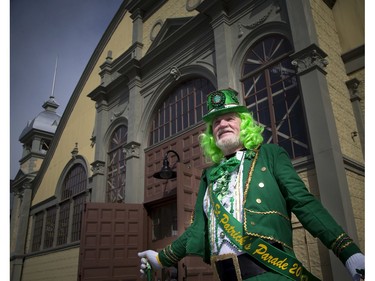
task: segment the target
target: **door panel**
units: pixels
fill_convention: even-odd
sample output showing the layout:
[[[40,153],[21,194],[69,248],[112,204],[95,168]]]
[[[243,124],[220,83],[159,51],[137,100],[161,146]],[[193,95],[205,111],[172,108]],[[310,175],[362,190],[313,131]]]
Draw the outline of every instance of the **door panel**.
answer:
[[[78,281],[101,281],[140,280],[138,252],[143,250],[145,245],[145,234],[147,231],[145,216],[143,205],[139,204],[101,203],[87,203],[85,209],[83,217],[78,276]]]
[[[198,191],[201,173],[203,168],[208,166],[202,154],[199,142],[199,136],[205,129],[204,123],[156,146],[145,150],[145,192],[144,200],[146,208],[149,213],[149,224],[150,230],[148,234],[148,243],[146,248],[156,250],[160,250],[171,243],[189,227]],[[153,227],[151,218],[151,214],[160,206],[169,204],[172,201],[177,203],[177,236],[165,237],[159,240],[153,241],[151,233]],[[193,281],[197,281],[201,280],[208,281],[213,280],[211,267],[205,264],[200,257],[187,257],[179,262],[178,269],[178,280]],[[176,164],[177,178],[168,180],[155,179],[152,174],[159,172],[163,164],[163,157],[168,150],[173,150],[178,153],[181,161],[176,163],[176,158],[172,153],[169,159],[170,165]],[[168,278],[168,275],[175,275],[175,268],[168,268],[156,274],[161,281],[174,279]]]

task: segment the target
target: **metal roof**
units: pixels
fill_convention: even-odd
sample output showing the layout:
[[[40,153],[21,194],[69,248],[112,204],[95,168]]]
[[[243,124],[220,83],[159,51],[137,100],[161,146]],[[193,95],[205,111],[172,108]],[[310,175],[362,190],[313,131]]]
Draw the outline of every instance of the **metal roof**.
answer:
[[[20,135],[19,139],[22,143],[22,140],[27,134],[33,130],[45,132],[54,134],[59,123],[61,118],[61,116],[56,113],[55,109],[59,106],[52,97],[46,102],[45,102],[43,106],[45,110],[41,112],[32,120],[28,122],[28,123]]]

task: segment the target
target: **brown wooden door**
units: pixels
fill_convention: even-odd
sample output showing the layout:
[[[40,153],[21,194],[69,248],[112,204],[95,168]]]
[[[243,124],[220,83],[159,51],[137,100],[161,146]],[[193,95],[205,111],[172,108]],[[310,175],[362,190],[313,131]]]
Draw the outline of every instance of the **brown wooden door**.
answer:
[[[202,170],[191,167],[187,165],[181,165],[179,164],[177,168],[177,198],[178,234],[181,235],[191,223],[192,213],[194,209],[198,192]],[[178,281],[207,281],[214,280],[211,267],[203,262],[201,257],[186,257],[178,263]]]
[[[96,203],[87,203],[85,207],[82,226],[78,276],[78,281],[107,281],[140,280],[138,252],[143,250],[145,245],[145,237],[144,233],[147,232],[145,212],[142,204]]]

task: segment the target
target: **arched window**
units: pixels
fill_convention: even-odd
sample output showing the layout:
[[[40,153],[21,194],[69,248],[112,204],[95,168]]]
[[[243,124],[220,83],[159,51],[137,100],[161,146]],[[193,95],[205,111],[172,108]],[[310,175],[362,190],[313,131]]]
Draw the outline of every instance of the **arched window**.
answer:
[[[57,240],[57,245],[62,245],[68,243],[69,226],[71,223],[71,231],[70,242],[78,241],[80,238],[80,233],[83,209],[86,197],[87,177],[86,171],[82,164],[75,164],[69,171],[66,176],[62,187],[61,200],[59,211],[59,216]],[[73,214],[71,218],[70,211],[72,208]]]
[[[152,128],[151,128],[149,141],[151,146],[201,121],[203,115],[207,113],[206,102],[207,94],[215,90],[215,89],[211,82],[203,77],[180,83],[168,96],[156,112],[155,116],[152,122]]]
[[[285,148],[293,159],[310,154],[304,111],[297,80],[296,73],[289,56],[293,51],[289,42],[285,37],[278,35],[273,35],[264,38],[249,49],[243,62],[241,81],[244,89],[246,105],[253,114],[255,120],[265,127],[263,135],[266,143],[276,143]]]
[[[124,202],[125,198],[126,167],[125,160],[124,146],[127,142],[127,135],[128,131],[126,125],[121,125],[115,130],[111,136],[108,150],[107,173],[107,202],[115,202],[119,203]]]
[[[61,191],[58,190],[57,198],[60,198],[58,202],[48,205],[45,209],[40,211],[34,215],[34,228],[32,242],[32,252],[38,251],[68,244],[80,240],[82,217],[85,203],[87,196],[87,173],[82,160],[73,162],[70,166],[67,167],[66,172],[62,174],[61,187]]]

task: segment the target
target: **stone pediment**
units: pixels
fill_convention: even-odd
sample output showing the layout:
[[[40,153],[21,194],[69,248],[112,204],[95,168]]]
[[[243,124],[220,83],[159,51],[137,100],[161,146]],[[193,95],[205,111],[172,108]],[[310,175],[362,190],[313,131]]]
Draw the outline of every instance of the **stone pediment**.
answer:
[[[153,41],[148,51],[149,52],[150,52],[165,41],[173,34],[190,20],[193,17],[184,17],[182,18],[170,18],[166,19],[164,23],[161,21],[156,22],[153,27],[150,34],[151,38]]]

